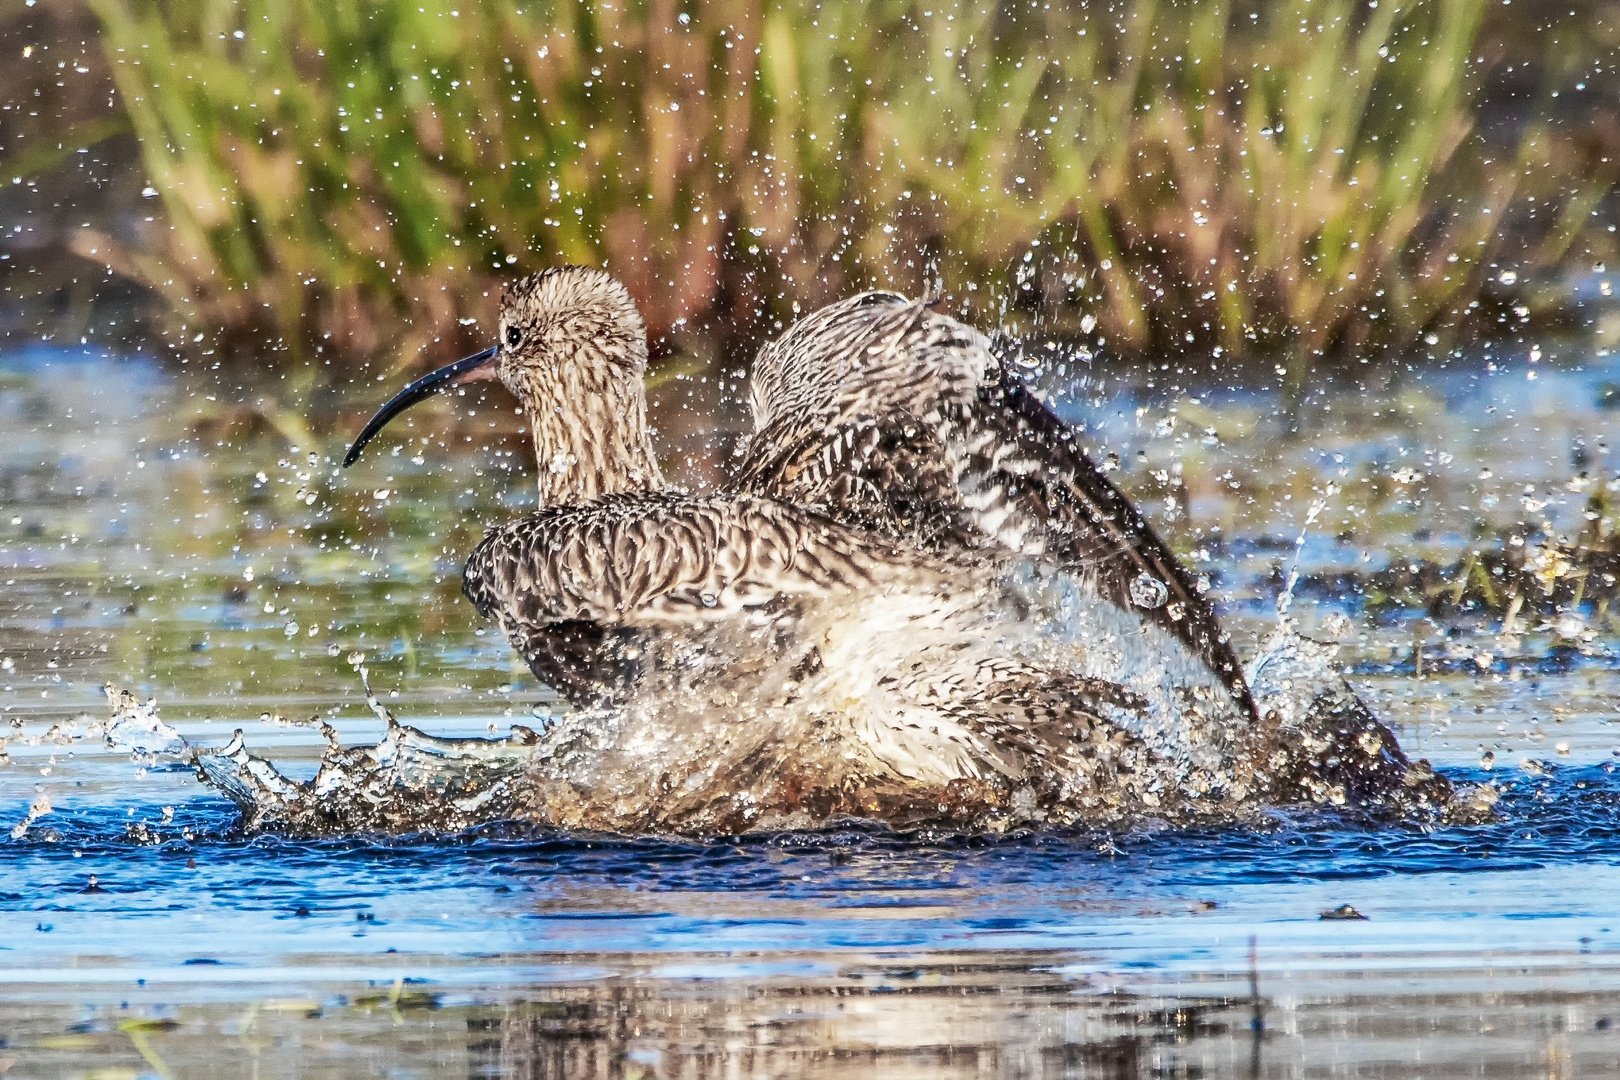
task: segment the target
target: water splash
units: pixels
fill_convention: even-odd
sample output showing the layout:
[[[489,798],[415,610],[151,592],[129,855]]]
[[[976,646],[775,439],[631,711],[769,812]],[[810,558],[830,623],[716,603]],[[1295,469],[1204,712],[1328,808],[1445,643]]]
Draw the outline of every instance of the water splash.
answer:
[[[549,828],[694,835],[816,828],[855,817],[896,825],[997,833],[1020,827],[1241,820],[1278,805],[1318,805],[1469,821],[1489,817],[1494,789],[1453,785],[1422,761],[1410,761],[1391,732],[1352,691],[1332,662],[1336,648],[1279,631],[1249,670],[1266,721],[1256,730],[1227,737],[1223,760],[1158,756],[1120,731],[1114,736],[1115,769],[1093,772],[1090,785],[1039,785],[1033,777],[962,777],[939,784],[883,772],[870,742],[866,760],[839,741],[837,756],[817,751],[832,727],[860,716],[858,707],[808,723],[788,710],[762,711],[757,701],[684,708],[672,699],[655,708],[582,711],[557,717],[542,733],[518,724],[506,738],[444,739],[403,724],[367,690],[367,702],[388,728],[377,744],[344,748],[326,724],[327,748],[312,780],[296,781],[250,750],[240,728],[224,749],[183,749],[203,780],[233,799],[248,830],[310,835],[455,831],[487,822],[516,819]]]
[[[1276,611],[1280,627],[1288,626],[1288,614],[1300,576],[1301,555],[1311,528],[1339,490],[1336,484],[1328,483],[1318,498],[1310,503],[1301,530],[1294,542],[1294,555],[1284,587],[1277,598]]]
[[[103,732],[106,745],[111,749],[128,749],[135,758],[181,753],[186,748],[186,742],[179,732],[158,718],[156,699],[142,703],[129,691],[109,686],[105,688],[113,714]]]

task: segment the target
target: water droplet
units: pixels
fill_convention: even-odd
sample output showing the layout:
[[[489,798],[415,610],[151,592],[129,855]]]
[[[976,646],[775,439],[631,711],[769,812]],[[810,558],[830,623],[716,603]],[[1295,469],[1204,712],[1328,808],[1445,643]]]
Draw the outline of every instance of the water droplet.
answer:
[[[1141,608],[1151,610],[1164,606],[1169,599],[1169,590],[1163,582],[1145,572],[1132,581],[1129,590],[1132,603]]]

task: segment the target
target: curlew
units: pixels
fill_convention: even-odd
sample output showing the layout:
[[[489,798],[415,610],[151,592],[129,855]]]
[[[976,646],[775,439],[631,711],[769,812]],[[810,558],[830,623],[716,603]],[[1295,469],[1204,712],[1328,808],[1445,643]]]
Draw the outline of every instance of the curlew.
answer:
[[[651,446],[643,381],[648,356],[644,323],[624,286],[600,269],[562,266],[515,281],[502,300],[498,344],[415,381],[382,407],[359,434],[344,461],[349,465],[391,418],[443,387],[496,378],[520,400],[532,426],[540,507],[531,515],[490,529],[466,562],[462,590],[483,616],[494,620],[539,678],[581,707],[662,713],[661,742],[730,765],[717,782],[751,790],[749,777],[769,775],[776,802],[849,813],[1007,801],[1117,809],[1141,800],[1121,798],[1120,790],[1162,785],[1148,767],[1155,756],[1128,727],[1145,705],[1129,688],[1047,664],[1038,630],[979,563],[954,561],[783,500],[747,491],[695,496],[666,487]]]

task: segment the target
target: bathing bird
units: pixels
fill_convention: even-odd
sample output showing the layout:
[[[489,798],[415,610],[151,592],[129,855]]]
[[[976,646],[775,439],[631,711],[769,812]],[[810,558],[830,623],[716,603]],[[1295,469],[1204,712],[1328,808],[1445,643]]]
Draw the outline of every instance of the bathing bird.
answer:
[[[538,677],[583,709],[611,709],[646,721],[612,749],[621,773],[667,778],[669,803],[726,797],[730,815],[812,804],[824,813],[892,813],[970,804],[1142,806],[1123,792],[1141,790],[1151,805],[1166,806],[1176,797],[1131,723],[1145,707],[1139,695],[1111,680],[1076,674],[1007,589],[979,563],[955,561],[904,541],[756,491],[687,494],[666,485],[651,445],[644,385],[648,353],[645,324],[627,290],[604,270],[568,265],[513,282],[501,302],[497,345],[412,382],[371,417],[344,459],[348,466],[391,418],[442,388],[495,378],[518,398],[531,425],[540,509],[489,530],[465,564],[463,592],[482,615],[495,621]],[[632,743],[682,757],[680,768],[626,756]]]
[[[750,380],[754,424],[739,482],[745,488],[936,553],[1035,558],[1081,576],[1100,599],[1157,625],[1192,653],[1219,679],[1242,710],[1259,719],[1239,662],[1208,600],[1133,504],[1089,459],[1071,430],[995,355],[987,338],[971,327],[893,292],[870,292],[829,305],[802,319],[759,353]]]

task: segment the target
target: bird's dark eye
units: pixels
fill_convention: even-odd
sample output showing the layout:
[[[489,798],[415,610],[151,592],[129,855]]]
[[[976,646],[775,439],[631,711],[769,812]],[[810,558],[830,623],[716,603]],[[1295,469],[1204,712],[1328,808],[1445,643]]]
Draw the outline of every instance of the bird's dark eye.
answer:
[[[524,334],[520,328],[514,326],[507,329],[506,338],[509,347],[517,347],[521,342]]]

